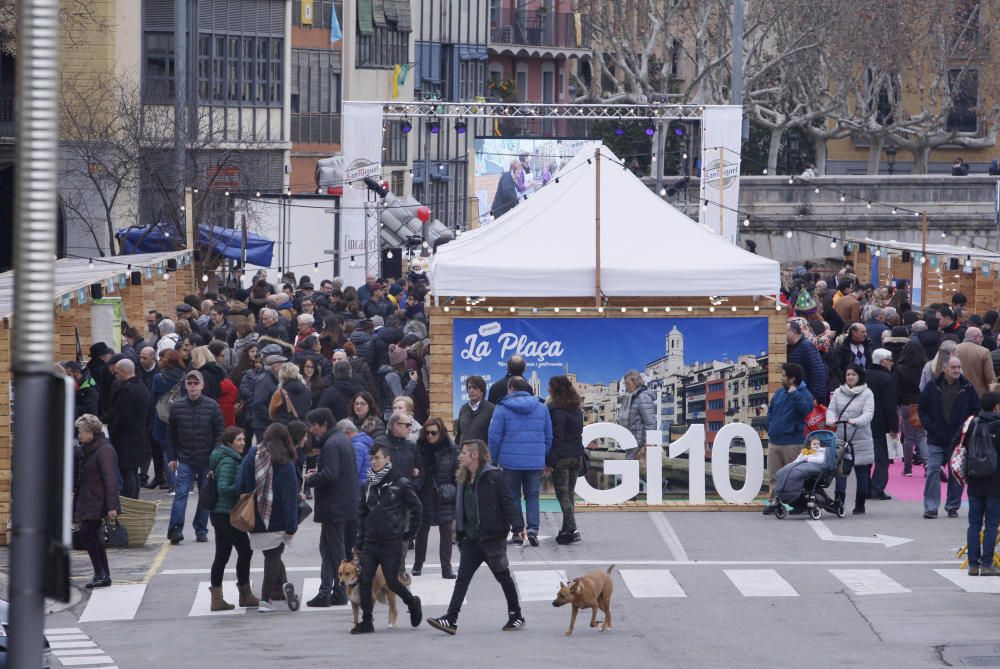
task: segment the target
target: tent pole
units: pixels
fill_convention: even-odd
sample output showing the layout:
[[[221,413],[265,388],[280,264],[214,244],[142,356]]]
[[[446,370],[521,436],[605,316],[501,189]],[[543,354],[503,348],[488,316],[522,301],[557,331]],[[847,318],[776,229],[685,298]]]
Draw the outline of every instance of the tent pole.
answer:
[[[601,307],[601,231],[600,217],[601,205],[601,162],[600,164],[601,154],[599,146],[595,151],[596,168],[595,169],[595,240],[596,244],[595,273],[595,306]]]
[[[724,148],[720,145],[719,150],[719,230],[718,234],[723,237],[724,233],[724,221],[725,211],[723,207],[724,189],[725,185],[724,180],[724,157],[723,152]]]

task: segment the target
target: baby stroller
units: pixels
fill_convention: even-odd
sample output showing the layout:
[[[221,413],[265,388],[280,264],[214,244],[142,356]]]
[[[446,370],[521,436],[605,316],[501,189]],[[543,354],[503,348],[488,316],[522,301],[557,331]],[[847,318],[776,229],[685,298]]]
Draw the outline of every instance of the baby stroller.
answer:
[[[792,515],[808,514],[814,520],[820,519],[824,510],[843,518],[846,513],[844,503],[831,498],[825,490],[835,478],[840,459],[848,454],[842,453],[838,459],[836,434],[828,430],[817,430],[808,434],[805,441],[807,446],[814,440],[819,440],[822,446],[824,457],[822,463],[797,462],[787,465],[780,470],[776,478],[776,495],[779,503],[774,515],[780,521],[790,514],[785,504],[792,505]]]

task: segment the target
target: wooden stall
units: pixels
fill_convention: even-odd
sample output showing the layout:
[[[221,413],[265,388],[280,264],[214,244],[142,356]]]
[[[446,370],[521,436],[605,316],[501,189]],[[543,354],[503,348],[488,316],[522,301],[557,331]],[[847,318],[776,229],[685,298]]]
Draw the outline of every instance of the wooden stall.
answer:
[[[144,329],[146,312],[154,309],[170,315],[185,295],[195,290],[196,282],[191,253],[187,251],[176,252],[121,256],[91,261],[87,259],[64,259],[56,261],[56,290],[53,296],[54,342],[55,362],[75,359],[77,355],[77,336],[85,362],[88,349],[92,343],[92,286],[99,286],[104,298],[122,298],[122,320]],[[0,274],[0,408],[0,528],[7,528],[11,507],[12,428],[14,405],[12,358],[12,340],[16,309],[13,299],[14,271]],[[6,532],[0,531],[0,545],[6,544]],[[134,283],[133,275],[137,272],[138,283]]]

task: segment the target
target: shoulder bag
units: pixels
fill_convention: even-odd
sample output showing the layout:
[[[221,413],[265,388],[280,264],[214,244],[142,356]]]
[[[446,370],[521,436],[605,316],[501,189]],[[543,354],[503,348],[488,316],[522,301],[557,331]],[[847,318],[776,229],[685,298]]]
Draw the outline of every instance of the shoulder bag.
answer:
[[[248,532],[252,531],[256,524],[255,493],[243,493],[230,512],[230,524],[239,531]]]
[[[110,547],[122,548],[128,546],[128,532],[125,526],[119,524],[117,517],[114,521],[105,518],[103,532],[104,538],[103,542],[105,546]]]
[[[213,512],[218,502],[218,494],[217,483],[214,470],[210,470],[206,478],[204,486],[199,488],[198,508],[210,513]]]

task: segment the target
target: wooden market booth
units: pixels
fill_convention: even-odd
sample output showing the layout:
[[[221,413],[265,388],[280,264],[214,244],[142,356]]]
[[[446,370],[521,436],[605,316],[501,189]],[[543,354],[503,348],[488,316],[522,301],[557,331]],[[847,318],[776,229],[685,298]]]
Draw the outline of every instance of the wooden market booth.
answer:
[[[120,298],[122,320],[134,325],[141,330],[145,328],[145,315],[150,310],[158,310],[165,314],[172,314],[185,295],[195,291],[196,280],[190,251],[169,252],[99,258],[70,258],[57,260],[55,270],[56,288],[53,301],[55,363],[76,359],[78,346],[84,357],[84,363],[98,324],[94,317],[95,297],[108,298],[112,306]],[[12,419],[13,414],[12,329],[16,315],[13,287],[15,271],[0,274],[0,382],[6,389],[0,392],[0,528],[6,528],[11,508]],[[102,332],[107,332],[106,319],[99,318]],[[0,545],[6,544],[6,533],[0,530]],[[121,349],[111,341],[106,341],[116,351]]]

